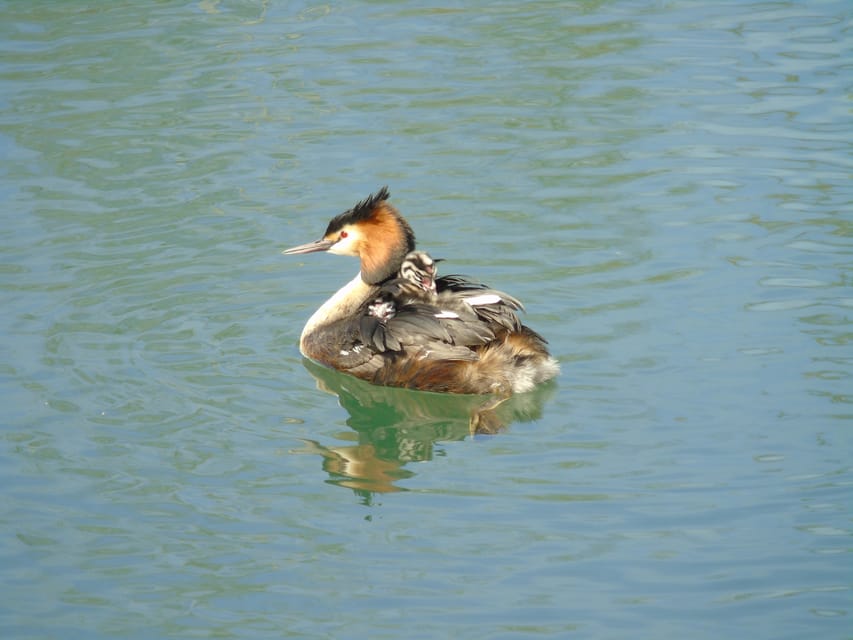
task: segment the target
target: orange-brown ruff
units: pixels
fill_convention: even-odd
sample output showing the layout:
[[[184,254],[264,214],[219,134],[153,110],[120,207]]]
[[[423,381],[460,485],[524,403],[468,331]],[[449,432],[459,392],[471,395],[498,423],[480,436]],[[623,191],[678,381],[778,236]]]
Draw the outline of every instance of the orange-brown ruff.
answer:
[[[389,192],[385,187],[331,220],[322,239],[283,251],[289,255],[323,251],[360,258],[360,273],[322,305],[305,324],[300,340],[300,351],[308,358],[376,384],[440,392],[473,394],[525,392],[558,374],[559,364],[549,355],[544,338],[521,323],[517,314],[522,304],[511,296],[455,275],[435,278],[435,290],[416,299],[401,294],[401,267],[406,259],[432,261],[422,251],[409,255],[415,248],[415,237],[409,225],[388,201]],[[384,295],[392,312],[386,317],[374,311]]]

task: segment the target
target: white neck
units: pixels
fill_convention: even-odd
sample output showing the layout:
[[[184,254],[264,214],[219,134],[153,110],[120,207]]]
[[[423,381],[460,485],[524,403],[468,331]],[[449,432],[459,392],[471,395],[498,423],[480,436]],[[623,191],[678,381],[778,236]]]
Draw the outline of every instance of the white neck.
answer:
[[[354,315],[365,301],[375,293],[376,287],[365,283],[359,273],[355,278],[341,288],[320,306],[309,319],[303,329],[300,339],[300,351],[307,356],[305,345],[306,337],[313,333],[322,329],[322,327],[345,317]]]

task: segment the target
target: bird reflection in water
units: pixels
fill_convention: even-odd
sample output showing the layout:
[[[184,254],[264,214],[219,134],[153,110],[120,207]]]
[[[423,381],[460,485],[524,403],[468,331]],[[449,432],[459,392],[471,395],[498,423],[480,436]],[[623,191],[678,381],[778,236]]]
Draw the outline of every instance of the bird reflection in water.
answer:
[[[330,476],[329,482],[352,489],[369,502],[373,493],[386,493],[405,490],[395,484],[399,480],[411,477],[415,474],[404,468],[407,463],[429,461],[436,455],[435,444],[442,441],[460,441],[471,435],[494,434],[505,430],[511,423],[532,421],[541,417],[543,404],[553,393],[556,385],[552,382],[541,385],[531,392],[513,395],[499,403],[484,403],[483,396],[429,393],[374,385],[304,359],[303,364],[315,378],[319,389],[338,396],[340,404],[349,414],[348,425],[354,430],[343,437],[351,437],[353,444],[338,446],[325,446],[313,440],[304,440],[305,446],[292,453],[317,454],[323,458],[323,468]]]

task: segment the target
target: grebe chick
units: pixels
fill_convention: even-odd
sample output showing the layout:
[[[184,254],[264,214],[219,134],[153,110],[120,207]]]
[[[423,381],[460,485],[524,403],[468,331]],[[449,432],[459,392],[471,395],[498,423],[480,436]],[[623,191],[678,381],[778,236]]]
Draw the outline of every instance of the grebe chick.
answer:
[[[431,303],[435,301],[436,295],[436,287],[435,278],[436,274],[435,261],[426,252],[418,251],[411,251],[405,257],[401,265],[398,277],[387,281],[381,286],[379,294],[375,300],[367,306],[367,316],[376,318],[384,322],[394,316],[398,307],[419,302]]]
[[[436,279],[437,273],[436,260],[431,257],[428,253],[416,250],[408,253],[405,257],[400,268],[400,278],[405,281],[411,283],[422,291],[428,294],[435,294],[437,291]]]
[[[456,312],[461,318],[468,319],[474,314],[495,329],[500,325],[511,331],[520,330],[521,325],[516,311],[523,310],[522,304],[515,298],[503,292],[490,289],[463,276],[453,275],[438,278],[436,263],[442,259],[434,259],[426,252],[415,250],[404,256],[398,277],[390,280],[382,285],[380,296],[368,308],[368,314],[388,319],[393,316],[397,306],[416,303],[432,304],[441,308],[445,314]]]
[[[435,263],[427,254],[415,253],[415,236],[407,222],[389,202],[387,186],[331,220],[321,239],[283,251],[289,255],[323,251],[360,258],[360,273],[325,302],[307,321],[300,338],[300,350],[305,357],[376,384],[440,392],[475,394],[496,393],[502,396],[530,390],[537,384],[558,375],[560,365],[549,355],[544,338],[521,323],[516,312],[523,308],[517,299],[458,276],[435,277]]]
[[[441,309],[424,306],[435,302],[437,296],[435,278],[436,273],[435,262],[425,251],[411,251],[403,259],[398,276],[383,283],[376,298],[366,306],[366,311],[359,324],[362,342],[383,350],[400,348],[394,337],[394,333],[400,333],[404,322],[419,318],[419,316],[430,317],[441,324],[443,320],[459,320],[459,315]],[[401,312],[405,315],[388,328],[388,321],[397,316]],[[494,336],[490,333],[483,335],[483,339],[490,339]],[[462,352],[460,357],[467,358],[468,354]]]
[[[439,278],[436,263],[442,259],[433,259],[428,253],[416,250],[406,254],[400,269],[400,277],[383,285],[382,290],[391,292],[398,301],[402,298],[410,302],[422,302],[436,305],[447,312],[455,312],[465,319],[470,318],[472,312],[495,332],[502,328],[511,331],[520,331],[522,326],[516,311],[523,310],[523,306],[520,301],[504,292],[494,290],[459,275],[447,275]]]

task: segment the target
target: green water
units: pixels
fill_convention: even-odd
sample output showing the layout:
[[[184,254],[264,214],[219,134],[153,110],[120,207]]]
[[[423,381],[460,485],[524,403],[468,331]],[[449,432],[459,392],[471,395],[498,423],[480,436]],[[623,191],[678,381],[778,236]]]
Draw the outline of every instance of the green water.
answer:
[[[377,2],[331,5],[206,1],[191,3],[0,2],[0,400],[7,416],[0,424],[0,629],[4,638],[563,638],[850,638],[851,552],[853,169],[850,96],[851,8],[847,2],[563,2],[438,4]],[[497,408],[498,435],[470,437],[468,421],[479,400],[373,387],[304,362],[296,349],[301,327],[314,308],[356,272],[352,260],[331,256],[280,256],[280,249],[320,237],[328,220],[383,184],[445,273],[465,272],[523,299],[529,324],[546,336],[564,371],[556,381]]]

